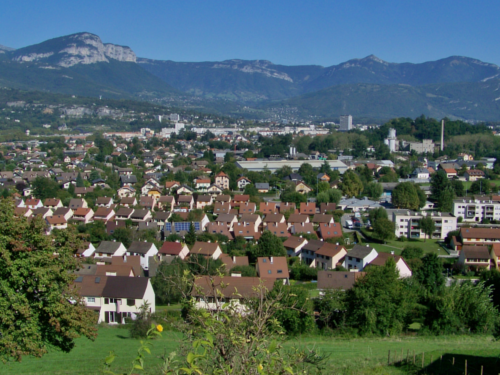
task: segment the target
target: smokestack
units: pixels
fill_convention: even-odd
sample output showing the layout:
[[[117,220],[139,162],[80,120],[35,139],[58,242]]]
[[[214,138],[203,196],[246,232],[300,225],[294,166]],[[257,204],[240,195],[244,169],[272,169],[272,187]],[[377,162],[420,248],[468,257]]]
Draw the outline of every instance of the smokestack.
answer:
[[[440,150],[443,151],[444,149],[444,118],[441,123],[442,127],[441,128],[441,139]]]

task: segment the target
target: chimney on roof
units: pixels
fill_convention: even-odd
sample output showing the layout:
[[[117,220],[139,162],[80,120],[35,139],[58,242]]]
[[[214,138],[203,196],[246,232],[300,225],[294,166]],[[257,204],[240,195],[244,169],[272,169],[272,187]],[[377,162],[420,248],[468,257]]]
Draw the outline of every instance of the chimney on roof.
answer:
[[[273,257],[270,257],[270,263],[273,264]]]
[[[391,251],[391,255],[394,255],[394,251]]]
[[[369,244],[366,244],[366,247],[369,247]]]
[[[231,257],[233,258],[233,262],[235,265],[236,261],[236,256]]]
[[[127,261],[127,255],[124,255],[123,260],[125,264]]]

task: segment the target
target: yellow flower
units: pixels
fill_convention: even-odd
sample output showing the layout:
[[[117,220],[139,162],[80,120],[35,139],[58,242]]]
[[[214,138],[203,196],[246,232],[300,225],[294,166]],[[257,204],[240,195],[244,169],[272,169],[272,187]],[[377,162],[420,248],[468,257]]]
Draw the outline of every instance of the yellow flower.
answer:
[[[262,364],[260,364],[259,363],[258,368],[261,372],[263,369],[263,368]]]
[[[157,325],[156,327],[157,331],[162,332],[163,330],[163,329],[162,325]]]

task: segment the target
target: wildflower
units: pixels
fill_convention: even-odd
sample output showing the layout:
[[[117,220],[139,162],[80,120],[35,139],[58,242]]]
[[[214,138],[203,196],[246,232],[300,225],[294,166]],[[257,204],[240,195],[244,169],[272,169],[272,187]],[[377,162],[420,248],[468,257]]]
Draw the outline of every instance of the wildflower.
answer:
[[[262,364],[260,364],[259,363],[258,368],[261,372],[263,369],[263,368]]]
[[[163,330],[163,326],[161,325],[157,325],[156,327],[157,331],[162,332]]]

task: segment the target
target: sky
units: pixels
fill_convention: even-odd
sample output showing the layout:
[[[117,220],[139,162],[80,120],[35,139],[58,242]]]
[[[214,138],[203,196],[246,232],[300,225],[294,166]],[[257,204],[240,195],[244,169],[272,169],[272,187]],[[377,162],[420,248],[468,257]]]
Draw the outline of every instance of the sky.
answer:
[[[362,58],[372,54],[386,61],[419,63],[456,55],[465,56],[500,65],[500,23],[497,18],[500,13],[500,0],[479,0],[475,2],[467,0],[398,0],[326,0],[322,1],[270,0],[236,0],[226,1],[212,0],[142,1],[120,0],[83,1],[65,0],[23,0],[5,1],[0,16],[0,44],[15,48],[36,44],[48,39],[84,31],[99,35],[103,42],[129,46],[140,57],[162,60],[187,61],[218,61],[230,59],[269,60],[276,64],[293,65],[315,65],[330,66],[355,58]]]

